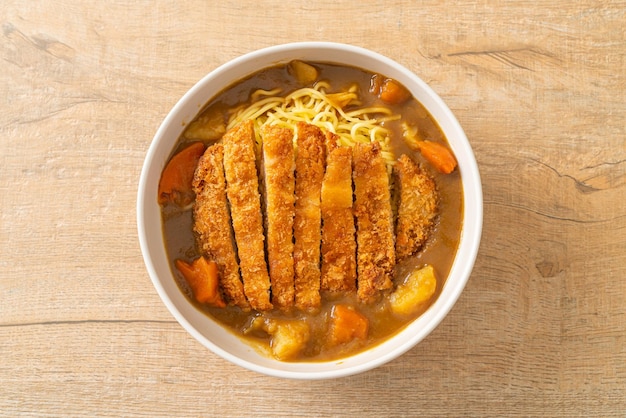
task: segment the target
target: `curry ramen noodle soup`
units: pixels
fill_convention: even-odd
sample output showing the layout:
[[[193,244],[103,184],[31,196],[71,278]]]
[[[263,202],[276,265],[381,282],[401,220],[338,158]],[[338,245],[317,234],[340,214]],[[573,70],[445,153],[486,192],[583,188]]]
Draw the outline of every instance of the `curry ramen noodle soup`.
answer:
[[[461,183],[456,161],[438,125],[419,102],[397,81],[357,68],[326,63],[296,61],[267,68],[233,84],[212,98],[183,132],[161,176],[158,199],[162,209],[163,229],[171,267],[180,289],[196,307],[266,355],[285,361],[323,361],[341,359],[385,341],[421,314],[436,300],[451,268],[460,238],[463,203]]]

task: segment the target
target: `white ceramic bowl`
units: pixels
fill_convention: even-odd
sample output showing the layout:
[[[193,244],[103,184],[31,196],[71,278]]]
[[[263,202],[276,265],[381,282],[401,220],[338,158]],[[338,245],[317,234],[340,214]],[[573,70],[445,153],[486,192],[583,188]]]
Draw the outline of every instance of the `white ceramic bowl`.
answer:
[[[351,375],[372,369],[398,357],[421,341],[440,323],[454,305],[465,286],[474,264],[481,236],[483,211],[481,181],[473,152],[463,131],[453,114],[436,93],[411,71],[390,59],[368,50],[350,45],[320,42],[307,42],[274,46],[246,54],[219,67],[203,78],[184,95],[169,113],[156,133],[146,156],[139,182],[137,209],[137,219],[140,244],[146,266],[154,286],[164,303],[179,323],[198,341],[223,358],[248,369],[268,375],[296,379],[325,379]],[[170,269],[163,238],[160,210],[157,200],[157,188],[161,172],[184,126],[193,119],[206,102],[228,85],[265,67],[287,62],[294,59],[341,63],[369,70],[396,79],[408,88],[416,99],[424,105],[439,124],[457,158],[463,184],[464,202],[463,229],[456,257],[440,296],[426,312],[389,340],[364,352],[336,361],[308,363],[304,362],[281,362],[264,356],[194,307],[179,290]]]

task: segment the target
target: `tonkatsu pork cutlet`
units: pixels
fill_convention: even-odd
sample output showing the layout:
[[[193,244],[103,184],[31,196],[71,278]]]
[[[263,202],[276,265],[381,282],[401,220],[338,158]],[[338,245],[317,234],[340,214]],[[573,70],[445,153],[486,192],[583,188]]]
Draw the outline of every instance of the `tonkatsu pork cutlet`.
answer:
[[[429,236],[435,223],[437,214],[438,193],[433,179],[425,172],[407,155],[403,154],[395,164],[394,171],[399,189],[399,201],[396,231],[396,250],[398,261],[407,258],[420,250]]]
[[[329,134],[327,138],[327,165],[322,184],[321,195],[322,237],[322,248],[321,289],[334,292],[355,290],[356,286],[356,251],[355,228],[353,209],[352,174],[352,150],[348,147],[337,147],[336,143],[337,137],[333,134]]]
[[[224,153],[224,168],[227,185],[227,196],[230,204],[232,221],[238,252],[245,294],[252,308],[262,311],[269,310],[273,307],[270,301],[270,283],[267,265],[265,259],[263,225],[260,203],[259,184],[256,165],[255,140],[253,121],[248,120],[230,129],[223,137]]]
[[[357,229],[357,270],[358,274],[357,295],[360,301],[367,302],[375,301],[381,290],[392,288],[392,276],[395,263],[395,251],[393,219],[387,170],[379,143],[362,144],[358,143],[353,148],[353,175],[355,187],[355,213]]]
[[[262,143],[263,173],[262,177],[264,185],[267,249],[272,298],[272,305],[281,308],[291,308],[294,303],[294,275],[293,244],[294,206],[295,200],[294,191],[295,183],[294,172],[295,168],[293,138],[293,130],[284,127],[272,125],[266,125],[261,130]]]
[[[229,303],[236,305],[244,309],[249,309],[249,305],[244,293],[243,285],[240,276],[227,199],[223,164],[224,152],[222,144],[214,144],[207,149],[199,160],[193,179],[193,189],[196,195],[196,200],[193,211],[194,222],[193,226],[198,245],[202,252],[217,263],[219,271],[219,280],[220,286]]]
[[[297,145],[295,189],[296,200],[295,205],[294,233],[295,301],[296,308],[307,310],[318,308],[321,302],[320,295],[320,273],[321,217],[320,201],[326,154],[324,145],[325,137],[322,131],[318,127],[300,121],[297,125]]]

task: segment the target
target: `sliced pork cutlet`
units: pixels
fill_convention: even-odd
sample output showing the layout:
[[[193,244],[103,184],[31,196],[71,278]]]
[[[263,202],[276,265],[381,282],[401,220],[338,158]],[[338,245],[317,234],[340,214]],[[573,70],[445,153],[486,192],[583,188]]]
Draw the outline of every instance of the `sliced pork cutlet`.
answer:
[[[357,296],[360,301],[368,303],[376,300],[383,289],[388,289],[393,286],[392,277],[395,264],[395,250],[393,218],[390,195],[388,174],[380,146],[377,142],[368,144],[356,144],[353,148],[353,176],[355,187],[355,213],[357,229],[357,271],[358,283]]]
[[[294,287],[293,230],[295,206],[295,197],[294,193],[295,183],[294,173],[295,167],[293,139],[294,134],[291,129],[275,125],[266,125],[261,129],[263,182],[265,202],[265,220],[270,281],[271,285],[272,303],[275,307],[283,309],[291,308],[294,304]]]
[[[321,192],[322,244],[321,289],[332,292],[352,291],[356,289],[356,250],[355,225],[353,211],[352,169],[352,150],[348,147],[336,147],[336,137],[332,134],[327,137],[327,162],[326,169],[323,179]]]
[[[424,171],[407,155],[403,154],[396,163],[393,170],[399,192],[399,199],[396,229],[396,252],[398,261],[405,259],[420,250],[429,237],[435,224],[438,211],[438,194],[435,183],[431,177]]]
[[[297,125],[297,150],[295,162],[296,166],[295,191],[294,246],[295,292],[295,306],[302,310],[310,310],[319,308],[321,302],[320,293],[320,280],[321,210],[320,206],[322,182],[324,174],[325,160],[325,135],[318,127],[300,121]]]
[[[196,198],[193,211],[193,227],[198,245],[202,252],[217,263],[219,271],[219,280],[220,286],[229,303],[246,310],[251,308],[245,296],[240,275],[231,223],[231,219],[226,194],[226,186],[223,167],[224,151],[222,144],[215,144],[206,149],[199,161],[192,183]]]
[[[239,256],[241,273],[245,294],[252,308],[261,311],[271,310],[273,306],[270,301],[270,281],[265,256],[263,223],[260,203],[259,182],[256,165],[255,134],[252,120],[248,120],[230,129],[223,137],[222,142],[224,146],[224,171],[227,185],[226,189],[231,211],[232,223]]]

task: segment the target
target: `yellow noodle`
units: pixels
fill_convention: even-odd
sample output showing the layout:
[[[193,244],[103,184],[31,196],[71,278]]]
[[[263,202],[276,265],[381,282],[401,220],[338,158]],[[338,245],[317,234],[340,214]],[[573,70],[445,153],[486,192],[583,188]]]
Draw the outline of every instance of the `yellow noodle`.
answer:
[[[276,88],[271,90],[267,90],[259,89],[252,93],[250,99],[251,97],[251,102],[255,102],[259,100],[261,96],[276,96],[281,92],[281,88]]]
[[[361,105],[358,95],[358,86],[354,85],[350,86],[347,91],[336,93],[326,93],[331,88],[328,82],[320,81],[312,88],[301,88],[281,98],[281,89],[265,90],[258,90],[252,93],[251,98],[252,104],[246,108],[238,108],[231,114],[227,128],[228,129],[245,120],[254,119],[257,133],[264,124],[276,124],[291,128],[294,132],[294,141],[296,137],[296,122],[301,121],[315,125],[327,131],[333,132],[339,136],[338,143],[342,146],[352,146],[356,143],[378,142],[381,146],[389,171],[396,158],[390,148],[389,132],[384,126],[385,122],[401,119],[400,115],[396,115],[388,108],[379,106],[373,107],[354,108]],[[346,112],[342,106],[353,108]],[[257,143],[261,140],[257,135]]]

